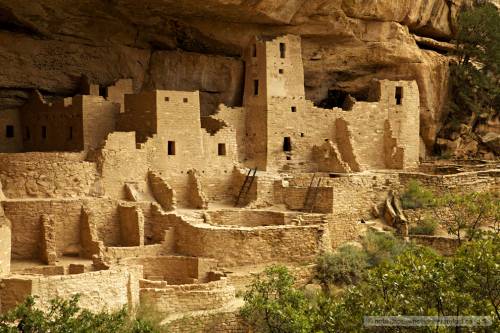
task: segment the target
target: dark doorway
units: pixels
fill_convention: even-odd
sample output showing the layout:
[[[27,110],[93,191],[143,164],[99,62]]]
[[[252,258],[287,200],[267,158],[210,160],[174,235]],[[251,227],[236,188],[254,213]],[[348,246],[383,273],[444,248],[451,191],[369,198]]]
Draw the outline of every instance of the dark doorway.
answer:
[[[281,58],[285,58],[286,56],[286,47],[285,43],[280,43],[279,47],[280,49],[280,56]]]
[[[254,80],[254,94],[256,97],[259,93],[259,80]]]
[[[168,145],[167,149],[168,151],[168,155],[175,155],[176,153],[175,145],[175,141],[168,141]]]
[[[226,145],[223,143],[219,143],[218,146],[218,155],[221,156],[225,156],[226,154]]]
[[[402,105],[403,93],[403,87],[401,87],[397,86],[396,89],[395,93],[396,105]]]
[[[291,138],[289,137],[284,137],[283,146],[283,151],[286,152],[290,152],[292,151],[292,147]]]
[[[46,126],[42,126],[41,129],[41,133],[42,139],[46,139],[47,137],[47,128]]]
[[[14,132],[14,126],[12,125],[6,125],[6,137],[9,138],[13,138],[15,133]]]

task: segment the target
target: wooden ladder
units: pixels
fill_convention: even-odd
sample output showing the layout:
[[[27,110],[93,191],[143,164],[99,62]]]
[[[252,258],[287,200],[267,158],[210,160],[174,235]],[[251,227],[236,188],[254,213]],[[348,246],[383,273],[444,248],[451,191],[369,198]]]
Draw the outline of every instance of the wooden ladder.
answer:
[[[312,213],[314,210],[319,190],[319,189],[322,179],[321,177],[318,178],[315,185],[314,186],[314,182],[316,179],[316,174],[313,174],[310,184],[306,193],[306,195],[302,211]]]
[[[243,183],[235,203],[235,207],[237,207],[242,199],[246,198],[247,195],[254,181],[257,170],[257,168],[253,169],[251,169],[247,172],[246,177]]]

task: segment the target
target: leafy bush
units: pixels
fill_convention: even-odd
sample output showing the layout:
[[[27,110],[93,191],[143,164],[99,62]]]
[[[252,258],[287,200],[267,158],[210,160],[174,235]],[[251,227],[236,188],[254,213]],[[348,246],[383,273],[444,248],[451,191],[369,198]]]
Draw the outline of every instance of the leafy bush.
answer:
[[[460,243],[464,240],[470,241],[481,236],[482,232],[485,228],[492,228],[498,231],[498,226],[500,219],[500,197],[498,193],[483,192],[479,193],[474,192],[463,194],[448,194],[438,199],[437,204],[441,207],[445,207],[447,210],[434,210],[435,216],[446,229],[450,235],[455,235]]]
[[[417,224],[409,229],[409,234],[416,235],[434,235],[436,232],[438,226],[438,222],[434,219],[429,217],[425,217],[417,222]]]
[[[371,266],[375,266],[385,262],[392,262],[394,258],[401,254],[406,249],[412,245],[394,237],[392,234],[369,230],[362,242],[363,247],[368,257],[368,264]]]
[[[361,249],[351,245],[346,245],[341,247],[334,253],[326,253],[320,256],[317,261],[317,278],[325,285],[333,284],[344,285],[350,285],[358,283],[361,279],[364,272],[367,266],[367,254]]]
[[[42,311],[36,307],[36,299],[33,297],[29,297],[21,304],[7,313],[0,316],[0,332],[5,333],[15,333],[19,332],[32,333],[54,332],[91,333],[95,332],[106,333],[153,333],[157,332],[150,323],[142,320],[134,320],[129,317],[127,311],[123,310],[111,313],[105,312],[97,313],[93,313],[78,306],[78,302],[79,296],[77,295],[67,300],[57,298],[50,301],[50,305],[48,311]]]
[[[422,185],[419,181],[415,180],[411,180],[408,185],[406,190],[401,197],[401,202],[404,209],[426,208],[434,206],[435,199],[433,193]]]
[[[254,327],[256,332],[286,333],[307,333],[312,331],[310,319],[310,308],[307,300],[303,292],[293,287],[294,283],[294,279],[285,266],[271,266],[265,270],[264,274],[257,276],[244,296],[245,304],[240,312],[242,316],[250,326]]]
[[[439,332],[443,333],[462,332],[500,332],[500,235],[494,234],[488,238],[469,242],[450,258],[445,258],[424,247],[407,248],[391,262],[387,261],[369,270],[365,279],[357,285],[347,289],[342,295],[333,297],[326,293],[314,298],[307,299],[301,289],[293,288],[293,280],[285,268],[273,268],[268,270],[264,278],[258,277],[253,283],[245,299],[246,303],[245,308],[250,317],[246,316],[255,332],[304,333],[340,332],[347,333],[380,332],[408,333],[419,332]],[[365,316],[406,316],[487,316],[491,321],[491,326],[481,327],[366,327],[364,323]],[[257,323],[274,322],[263,331]]]

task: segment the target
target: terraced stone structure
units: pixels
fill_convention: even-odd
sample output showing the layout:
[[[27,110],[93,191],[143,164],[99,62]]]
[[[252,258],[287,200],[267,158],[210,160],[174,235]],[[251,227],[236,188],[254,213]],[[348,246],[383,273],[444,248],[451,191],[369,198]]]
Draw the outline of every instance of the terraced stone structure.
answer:
[[[241,301],[236,296],[249,280],[250,273],[270,263],[283,263],[295,268],[297,274],[307,275],[309,266],[320,252],[332,250],[344,243],[358,239],[365,221],[382,210],[389,192],[401,189],[412,179],[419,178],[432,188],[438,189],[459,183],[481,190],[499,190],[498,170],[475,170],[448,175],[424,174],[419,166],[420,132],[420,98],[417,82],[380,80],[371,82],[369,97],[365,102],[347,98],[342,108],[321,109],[305,98],[301,42],[299,36],[254,37],[244,54],[246,72],[242,107],[219,106],[215,114],[207,115],[200,109],[200,92],[162,90],[134,92],[132,80],[119,80],[104,91],[86,79],[82,81],[82,95],[50,103],[35,92],[19,114],[9,118],[0,118],[0,127],[6,129],[12,144],[1,146],[0,163],[0,311],[7,311],[30,295],[38,295],[43,306],[54,296],[67,297],[80,292],[82,306],[94,311],[149,304],[156,307],[175,331],[204,331],[203,323],[218,321],[219,332],[245,331],[235,314]],[[193,322],[187,323],[178,320],[184,315],[193,316]]]

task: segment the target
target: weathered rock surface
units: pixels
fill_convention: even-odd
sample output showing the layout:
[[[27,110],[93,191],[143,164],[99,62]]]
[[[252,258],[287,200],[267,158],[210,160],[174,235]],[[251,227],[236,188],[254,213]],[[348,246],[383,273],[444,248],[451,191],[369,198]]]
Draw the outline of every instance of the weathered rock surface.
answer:
[[[236,106],[241,100],[242,63],[239,56],[252,35],[293,33],[302,35],[307,96],[317,103],[327,97],[329,90],[342,89],[361,101],[371,78],[405,79],[417,79],[421,92],[422,116],[421,123],[423,140],[430,148],[445,116],[443,104],[446,99],[448,61],[447,57],[433,50],[431,39],[448,40],[455,27],[455,19],[459,8],[471,0],[401,0],[397,1],[329,0],[175,0],[151,0],[146,2],[127,0],[102,1],[98,0],[67,1],[63,0],[44,0],[35,2],[28,0],[0,0],[0,110],[20,106],[31,88],[39,88],[44,95],[71,96],[77,89],[80,75],[84,74],[93,80],[106,85],[119,78],[130,77],[134,79],[136,90],[154,88],[200,90],[202,94],[203,113],[210,113],[219,102]],[[412,34],[427,38],[426,49],[421,49]]]

